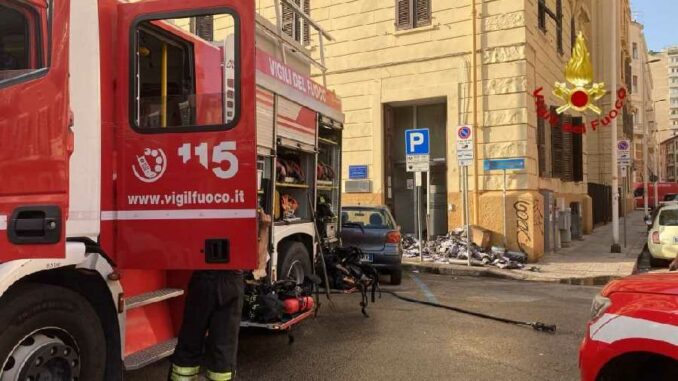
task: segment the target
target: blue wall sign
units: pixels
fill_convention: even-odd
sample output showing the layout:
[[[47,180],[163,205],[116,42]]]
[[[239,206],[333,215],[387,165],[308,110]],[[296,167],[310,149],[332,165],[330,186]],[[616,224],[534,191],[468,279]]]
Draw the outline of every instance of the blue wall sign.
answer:
[[[368,177],[368,166],[366,165],[350,165],[349,168],[349,179],[367,179]]]
[[[405,135],[406,155],[428,155],[430,152],[429,129],[413,129],[411,130],[406,130]]]
[[[525,158],[511,158],[509,159],[492,159],[484,160],[484,171],[497,170],[520,170],[525,169]]]

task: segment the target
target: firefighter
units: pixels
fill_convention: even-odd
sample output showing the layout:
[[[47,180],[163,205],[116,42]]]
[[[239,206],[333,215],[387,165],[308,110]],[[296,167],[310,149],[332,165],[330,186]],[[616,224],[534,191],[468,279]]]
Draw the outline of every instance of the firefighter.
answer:
[[[239,330],[243,305],[244,280],[242,271],[234,270],[203,270],[194,272],[189,283],[182,325],[178,337],[178,343],[171,360],[169,381],[197,381],[203,364],[206,368],[206,376],[208,380],[217,381],[233,380],[235,375]],[[259,240],[267,236],[271,221],[270,217],[259,211]]]

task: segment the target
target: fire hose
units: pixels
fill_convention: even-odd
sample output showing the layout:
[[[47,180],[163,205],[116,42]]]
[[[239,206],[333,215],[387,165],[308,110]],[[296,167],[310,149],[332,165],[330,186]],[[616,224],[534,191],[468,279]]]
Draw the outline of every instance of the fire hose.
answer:
[[[432,307],[439,308],[481,318],[500,322],[508,324],[512,324],[522,326],[528,326],[537,331],[548,333],[555,334],[557,328],[555,324],[548,324],[537,321],[533,322],[516,320],[495,316],[474,311],[468,310],[453,306],[430,302],[404,296],[392,291],[381,291],[391,295],[403,301],[420,304]]]

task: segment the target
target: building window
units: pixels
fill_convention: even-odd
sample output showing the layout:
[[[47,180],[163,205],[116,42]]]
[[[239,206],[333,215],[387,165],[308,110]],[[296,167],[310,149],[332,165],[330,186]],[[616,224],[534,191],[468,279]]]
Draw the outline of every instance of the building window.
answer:
[[[431,25],[432,19],[431,4],[431,0],[396,0],[395,8],[396,12],[396,29],[399,30],[411,29]]]
[[[638,77],[635,75],[633,75],[632,82],[632,93],[637,93],[638,91]]]
[[[636,42],[632,43],[632,53],[633,59],[638,59],[638,46]]]
[[[538,0],[538,25],[542,32],[547,33],[547,16],[551,18],[556,24],[556,35],[557,49],[560,54],[563,54],[563,27],[562,23],[563,21],[562,0],[556,0],[556,8],[555,12],[546,5],[546,0]]]
[[[297,12],[293,10],[291,6],[283,2],[282,7],[282,30],[296,41],[305,45],[310,45],[310,28],[308,22],[303,19]],[[292,0],[305,14],[310,15],[310,0]]]

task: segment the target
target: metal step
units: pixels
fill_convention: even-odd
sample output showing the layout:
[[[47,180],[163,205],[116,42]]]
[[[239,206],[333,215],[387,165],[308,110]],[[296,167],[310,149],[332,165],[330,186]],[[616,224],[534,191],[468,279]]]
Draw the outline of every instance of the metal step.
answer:
[[[127,310],[138,308],[151,304],[160,302],[169,299],[173,298],[178,297],[184,294],[184,289],[166,288],[138,295],[131,297],[125,299],[125,305]]]
[[[126,357],[124,361],[125,369],[128,370],[137,370],[172,355],[177,344],[177,339],[175,338],[148,348],[144,350],[134,353]]]

